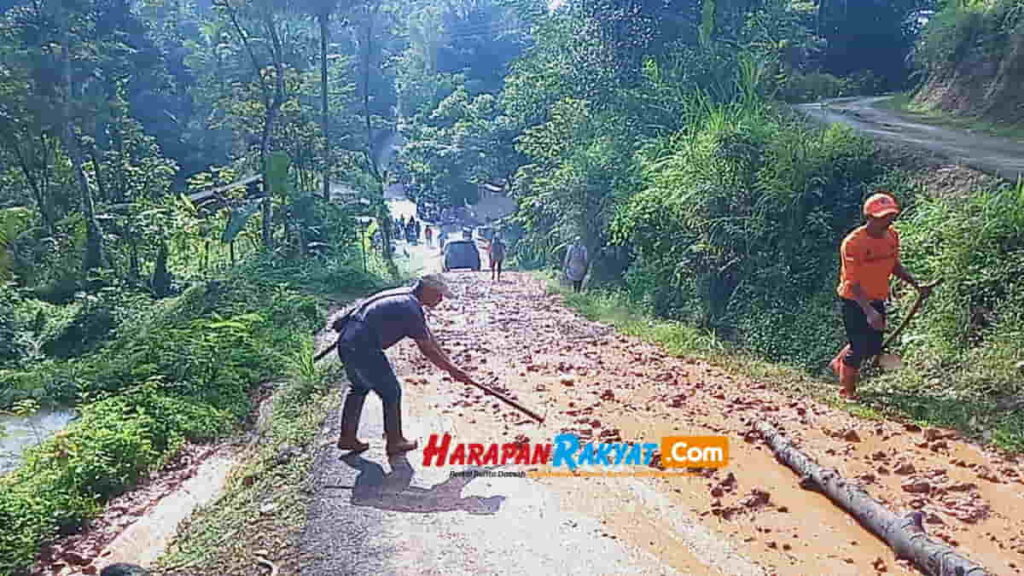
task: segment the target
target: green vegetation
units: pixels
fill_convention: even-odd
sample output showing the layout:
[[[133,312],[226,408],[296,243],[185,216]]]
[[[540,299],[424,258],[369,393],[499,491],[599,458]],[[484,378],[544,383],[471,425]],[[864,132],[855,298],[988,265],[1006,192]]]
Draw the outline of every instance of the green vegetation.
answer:
[[[40,545],[83,526],[109,499],[160,467],[187,441],[206,441],[236,430],[249,411],[253,386],[282,375],[289,360],[307,350],[312,332],[323,322],[323,297],[366,293],[390,271],[389,218],[385,218],[386,153],[394,128],[394,75],[386,70],[390,58],[402,49],[394,6],[371,3],[155,3],[94,0],[74,2],[4,2],[0,19],[0,410],[24,411],[38,407],[73,408],[80,417],[64,431],[26,453],[21,467],[0,479],[0,574],[19,574],[32,563]],[[368,273],[358,250],[360,218],[375,217],[381,251],[370,249]]]
[[[922,71],[923,81],[914,101],[929,107],[997,123],[1020,124],[1024,97],[1020,89],[1024,74],[1024,10],[1020,0],[994,0],[990,1],[951,1],[942,3],[940,11],[932,17],[922,34],[915,53],[915,61]]]
[[[732,216],[745,213],[742,207],[726,205],[710,182],[730,183],[724,175],[748,175],[760,184],[736,187],[755,191],[772,181],[750,170],[738,170],[715,152],[718,141],[694,138],[722,170],[702,165],[689,147],[679,152],[678,159],[662,161],[650,188],[633,197],[623,213],[622,231],[633,231],[632,244],[641,247],[614,305],[628,305],[653,316],[682,319],[688,326],[703,326],[727,341],[733,352],[803,368],[813,374],[820,373],[843,339],[834,297],[836,245],[844,227],[856,221],[856,187],[849,196],[840,185],[833,204],[816,215],[810,200],[767,196],[767,191],[793,188],[768,186],[763,196],[750,198],[758,210],[736,222]],[[898,350],[905,358],[905,368],[893,374],[879,374],[864,385],[864,402],[886,413],[900,414],[937,425],[950,426],[1009,449],[1024,450],[1020,373],[1024,355],[1017,344],[1023,332],[1021,268],[1024,256],[1024,186],[928,196],[904,176],[900,189],[909,208],[899,222],[905,264],[922,278],[945,281],[902,337]],[[849,168],[875,169],[870,157],[850,152],[864,149],[852,139],[842,162],[833,157],[826,161],[807,149],[828,141],[827,133],[788,141],[807,167],[829,170],[810,179],[824,187],[808,191],[817,202],[829,199],[826,185]],[[678,328],[632,320],[625,324],[673,348],[703,352],[722,349]],[[899,323],[914,297],[912,290],[902,289],[895,294],[892,323]],[[805,219],[783,227],[788,234],[758,221],[793,222],[794,214],[773,212],[773,206],[807,210]],[[755,133],[779,135],[780,129],[762,121],[746,124]],[[845,212],[850,216],[835,221],[831,230],[827,216]],[[734,125],[715,123],[727,135],[735,136]],[[880,174],[874,176],[895,183],[899,174]],[[657,276],[665,270],[679,271],[673,276]],[[800,168],[791,166],[787,174],[800,174]],[[664,209],[679,205],[678,215]],[[834,137],[846,131],[831,127]],[[657,184],[672,175],[665,188]],[[833,139],[829,150],[840,152]],[[849,181],[861,182],[870,172]],[[588,309],[601,311],[589,300]]]
[[[255,384],[280,376],[299,357],[310,356],[310,336],[322,323],[324,315],[313,293],[364,292],[378,283],[357,270],[352,259],[346,263],[286,261],[254,261],[222,277],[194,286],[179,297],[162,301],[126,326],[122,334],[95,353],[67,361],[50,361],[3,375],[13,386],[4,390],[11,404],[22,398],[63,402],[76,399],[80,416],[69,428],[29,452],[22,467],[0,479],[0,521],[14,530],[5,530],[0,540],[0,570],[13,573],[31,563],[39,544],[58,533],[76,530],[108,500],[166,462],[185,441],[205,441],[235,429],[250,409],[250,391]]]
[[[859,212],[860,201],[881,176],[881,167],[873,162],[871,146],[847,128],[836,126],[823,130],[804,125],[800,120],[765,106],[725,107],[710,112],[706,119],[654,146],[642,162],[646,177],[645,188],[621,205],[612,229],[617,241],[633,246],[635,257],[626,276],[626,290],[663,316],[681,319],[715,331],[771,358],[812,366],[828,358],[840,332],[835,323],[818,321],[829,317],[833,299],[826,289],[834,284],[838,243]]]
[[[253,385],[287,375],[268,443],[246,467],[224,505],[196,521],[167,563],[185,570],[231,570],[230,550],[218,539],[260,524],[253,505],[273,498],[283,509],[282,523],[297,521],[302,505],[295,487],[309,465],[310,450],[282,465],[271,455],[286,444],[307,448],[328,399],[321,374],[304,362],[325,294],[367,291],[395,272],[383,190],[401,183],[427,215],[472,203],[483,185],[514,196],[519,210],[505,226],[515,260],[524,265],[557,266],[567,243],[579,235],[593,257],[591,284],[610,295],[569,296],[569,302],[680,352],[741,359],[745,370],[821,393],[817,375],[842,341],[834,294],[839,242],[859,221],[859,203],[877,187],[890,188],[907,208],[900,221],[906,265],[921,277],[946,281],[899,345],[909,368],[865,383],[866,415],[901,414],[970,431],[1011,449],[1024,447],[1019,341],[1024,328],[1024,194],[1020,186],[955,192],[922,189],[917,175],[893,169],[871,144],[846,129],[808,126],[779,102],[906,88],[908,56],[931,0],[847,3],[758,0],[587,1],[550,9],[546,0],[456,0],[200,3],[13,0],[0,17],[0,408],[71,405],[82,415],[70,428],[30,452],[19,470],[0,479],[0,572],[17,572],[31,562],[39,544],[82,525],[109,498],[168,460],[185,441],[202,441],[232,431],[248,412]],[[925,79],[914,105],[969,112],[979,118],[1019,122],[1023,11],[1018,0],[941,3],[914,52]],[[901,289],[895,296],[894,321],[899,321],[912,295]]]
[[[96,514],[105,500],[121,492],[149,471],[159,466],[177,450],[185,439],[196,440],[213,437],[231,423],[229,416],[211,405],[163,395],[152,389],[140,387],[125,395],[91,404],[83,408],[82,417],[67,429],[30,452],[24,464],[16,471],[0,479],[0,518],[6,528],[0,535],[0,570],[11,574],[30,565],[41,543],[57,533],[70,533],[81,527],[83,521]]]
[[[878,394],[909,413],[978,434],[1004,446],[1024,451],[1024,415],[1020,403],[1024,393],[1020,378],[1024,354],[1019,345],[1024,329],[1024,285],[1021,280],[1024,269],[1024,184],[991,190],[976,190],[949,196],[920,196],[912,212],[903,218],[904,260],[924,278],[942,278],[945,282],[928,303],[928,307],[904,338],[901,349],[911,369],[878,381]],[[899,301],[906,306],[909,294]]]
[[[734,21],[727,12],[703,19],[692,37],[650,10],[650,32],[635,43],[618,43],[619,36],[592,33],[622,23],[601,8],[569,10],[542,23],[534,44],[513,67],[501,97],[506,110],[523,127],[515,147],[525,157],[512,182],[525,235],[515,246],[521,264],[558,265],[563,247],[574,235],[581,235],[594,258],[591,286],[617,294],[605,314],[622,303],[670,324],[624,319],[627,330],[641,330],[677,349],[704,343],[703,331],[731,353],[801,370],[814,380],[843,342],[835,292],[839,243],[859,223],[862,199],[879,188],[892,190],[906,210],[899,220],[905,264],[921,278],[946,281],[898,345],[908,367],[897,374],[874,375],[864,387],[865,403],[879,413],[896,414],[956,427],[1009,448],[1022,449],[1019,364],[1024,358],[1011,341],[1020,336],[1018,263],[1024,231],[1018,220],[1024,201],[1015,187],[954,191],[922,188],[923,175],[898,169],[867,140],[844,128],[810,126],[774,102],[789,97],[804,79],[829,71],[812,66],[816,36],[796,4],[764,3]],[[895,292],[891,322],[899,323],[914,294],[902,287]],[[842,82],[858,82],[849,70]]]
[[[328,386],[341,378],[338,363],[330,363],[322,370],[311,364],[312,350],[307,347],[291,358],[287,376],[270,401],[270,419],[265,429],[258,430],[261,443],[243,452],[244,462],[233,474],[225,495],[220,498],[216,506],[204,509],[194,516],[176,538],[173,547],[161,560],[162,574],[251,574],[254,553],[264,549],[278,562],[285,558],[293,561],[306,516],[308,499],[304,493],[308,475],[316,453],[315,440],[330,406],[337,404],[337,391]]]

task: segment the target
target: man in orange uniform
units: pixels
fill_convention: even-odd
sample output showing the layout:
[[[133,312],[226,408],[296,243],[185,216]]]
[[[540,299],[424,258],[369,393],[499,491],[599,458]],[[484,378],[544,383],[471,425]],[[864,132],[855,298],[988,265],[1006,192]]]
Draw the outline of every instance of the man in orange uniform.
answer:
[[[895,199],[888,192],[880,192],[868,197],[862,209],[867,222],[853,231],[842,241],[840,282],[837,291],[842,301],[844,324],[848,343],[829,364],[830,368],[838,375],[841,385],[840,396],[855,400],[859,371],[863,361],[881,352],[886,321],[885,301],[889,298],[889,278],[894,275],[911,285],[926,297],[930,287],[919,284],[901,264],[899,256],[899,233],[890,225],[900,210]]]

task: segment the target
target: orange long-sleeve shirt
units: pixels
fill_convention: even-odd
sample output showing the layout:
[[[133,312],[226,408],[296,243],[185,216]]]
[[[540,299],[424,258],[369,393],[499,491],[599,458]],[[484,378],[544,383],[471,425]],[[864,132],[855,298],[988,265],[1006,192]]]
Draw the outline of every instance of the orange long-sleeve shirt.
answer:
[[[840,251],[841,259],[840,281],[837,292],[841,298],[854,299],[852,285],[859,283],[868,300],[886,300],[889,296],[889,280],[899,260],[899,249],[900,245],[899,234],[895,228],[889,227],[881,238],[875,238],[869,235],[865,225],[854,230],[843,240]]]

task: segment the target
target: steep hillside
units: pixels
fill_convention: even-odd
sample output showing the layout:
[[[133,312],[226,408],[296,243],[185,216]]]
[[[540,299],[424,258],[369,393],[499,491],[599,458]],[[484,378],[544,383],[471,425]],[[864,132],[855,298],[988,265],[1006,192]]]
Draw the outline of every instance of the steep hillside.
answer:
[[[916,98],[917,103],[959,114],[979,116],[987,120],[1015,124],[1024,122],[1024,91],[1020,90],[1024,77],[1024,3],[1020,0],[992,0],[965,5],[952,3],[935,16],[928,24],[918,46],[917,62],[924,67],[926,79]]]

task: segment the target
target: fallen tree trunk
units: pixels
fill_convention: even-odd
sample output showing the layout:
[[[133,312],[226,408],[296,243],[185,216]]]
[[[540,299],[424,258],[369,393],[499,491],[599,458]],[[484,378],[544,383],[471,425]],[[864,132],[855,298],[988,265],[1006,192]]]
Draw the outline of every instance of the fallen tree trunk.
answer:
[[[756,429],[772,449],[777,459],[800,475],[802,488],[821,492],[890,546],[900,558],[909,559],[928,576],[986,576],[990,573],[984,568],[959,554],[951,547],[928,537],[921,522],[922,513],[915,511],[901,517],[896,515],[874,499],[856,483],[847,482],[836,470],[823,468],[808,456],[796,448],[790,440],[770,424],[762,421],[756,423]]]

